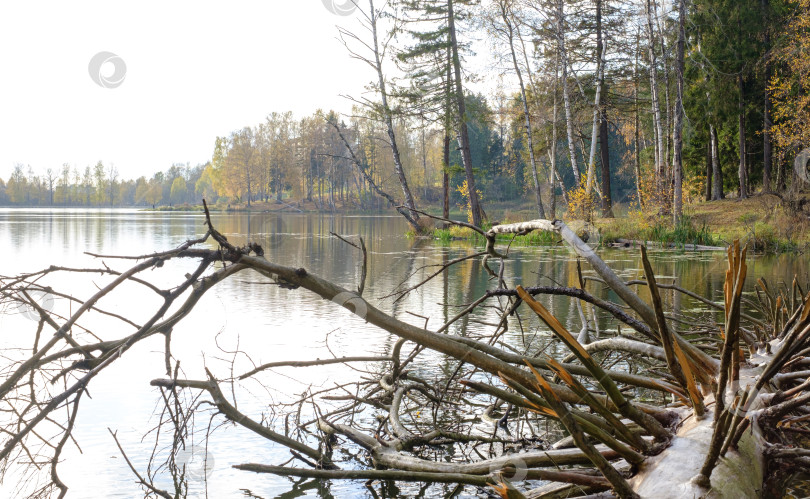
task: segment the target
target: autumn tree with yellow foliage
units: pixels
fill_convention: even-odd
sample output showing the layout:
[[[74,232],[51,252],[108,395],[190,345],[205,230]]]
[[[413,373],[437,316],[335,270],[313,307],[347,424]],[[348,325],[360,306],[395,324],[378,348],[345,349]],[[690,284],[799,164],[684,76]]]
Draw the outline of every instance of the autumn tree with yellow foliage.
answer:
[[[774,121],[773,134],[777,149],[777,154],[789,158],[803,148],[810,147],[810,0],[799,0],[781,38],[782,43],[777,47],[773,54],[775,65],[774,74],[770,81],[769,90],[772,96]]]

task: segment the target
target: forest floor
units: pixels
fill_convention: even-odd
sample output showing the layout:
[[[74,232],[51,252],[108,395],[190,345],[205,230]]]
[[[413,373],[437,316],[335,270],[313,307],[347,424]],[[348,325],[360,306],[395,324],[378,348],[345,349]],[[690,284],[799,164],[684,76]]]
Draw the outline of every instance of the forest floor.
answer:
[[[743,200],[732,198],[716,201],[700,201],[684,206],[684,216],[680,224],[674,224],[671,215],[662,213],[645,213],[634,206],[614,205],[615,218],[601,218],[598,207],[592,221],[600,235],[601,243],[606,245],[621,239],[659,243],[677,247],[689,244],[725,247],[736,239],[749,244],[752,251],[765,252],[803,252],[810,249],[810,194],[804,194],[779,196],[771,194],[758,194]],[[537,214],[530,202],[519,206],[491,203],[486,206],[491,223],[509,223],[537,218]],[[474,238],[473,234],[459,228],[452,228],[448,230],[436,230],[436,236],[443,240]],[[514,242],[528,244],[543,244],[552,239],[539,234],[518,237]],[[565,213],[561,217],[570,224],[575,218]]]
[[[603,241],[610,242],[618,238],[648,240],[665,243],[686,244],[692,243],[697,244],[725,246],[734,240],[747,241],[753,251],[784,252],[810,250],[810,218],[807,211],[810,206],[810,197],[806,194],[781,197],[771,194],[758,194],[746,199],[728,198],[724,200],[692,203],[684,208],[684,218],[680,225],[673,224],[670,216],[642,214],[631,209],[617,210],[622,214],[614,219],[597,219],[593,222],[601,231]]]

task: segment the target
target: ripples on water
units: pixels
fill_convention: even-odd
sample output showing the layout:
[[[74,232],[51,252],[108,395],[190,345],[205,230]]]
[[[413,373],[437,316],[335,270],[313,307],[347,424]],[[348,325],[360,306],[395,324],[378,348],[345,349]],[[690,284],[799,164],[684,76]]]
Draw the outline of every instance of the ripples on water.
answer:
[[[453,306],[469,303],[494,285],[477,259],[462,262],[402,300],[383,299],[410,274],[409,285],[419,282],[433,271],[421,266],[441,264],[476,251],[466,241],[443,245],[433,240],[405,238],[406,224],[398,217],[244,213],[212,215],[215,226],[236,245],[251,239],[265,246],[268,260],[301,268],[353,290],[360,275],[360,252],[328,234],[362,235],[369,250],[369,268],[364,298],[403,321],[424,327],[425,320],[405,311],[428,317],[428,327],[434,330],[460,310]],[[172,349],[188,379],[204,379],[204,365],[219,379],[239,374],[259,364],[283,360],[308,360],[347,355],[388,355],[396,340],[332,303],[300,289],[292,292],[269,284],[257,273],[241,273],[217,286],[202,299],[191,316],[174,329]],[[155,437],[142,438],[158,423],[154,411],[160,404],[159,392],[148,385],[151,379],[164,377],[162,337],[145,340],[95,379],[82,403],[74,434],[83,452],[70,444],[62,455],[61,476],[70,488],[69,497],[137,497],[143,494],[117,450],[106,428],[118,431],[119,439],[136,467],[145,470]],[[0,274],[9,275],[53,265],[95,267],[100,263],[82,252],[134,255],[169,249],[204,233],[202,213],[144,212],[129,210],[0,210],[0,243],[11,256],[0,260]],[[233,470],[230,466],[246,462],[280,464],[290,458],[288,451],[229,424],[214,430],[208,448],[215,462],[208,486],[209,497],[326,497],[371,496],[360,482],[296,480]],[[236,387],[238,408],[252,417],[282,425],[278,403],[297,399],[308,389],[317,390],[356,380],[360,372],[338,364],[311,369],[279,368]],[[512,247],[505,273],[507,284],[578,286],[575,258],[563,247]],[[674,277],[682,287],[720,300],[726,264],[724,253],[683,253],[653,252],[653,264],[659,276]],[[766,277],[770,283],[789,282],[795,273],[807,280],[807,259],[786,255],[749,257],[749,276]],[[515,324],[504,340],[520,350],[538,351],[549,339],[537,321],[523,313],[524,336]],[[132,291],[102,304],[129,317],[143,317],[157,301],[129,287]],[[641,278],[643,274],[636,251],[604,250],[601,255],[625,280]],[[498,318],[493,310],[484,308],[451,326],[450,334],[486,335]],[[411,369],[422,378],[443,379],[457,364],[433,352],[421,355]],[[385,496],[445,495],[453,486],[385,483],[376,487]],[[565,297],[541,297],[541,301],[573,332],[581,328],[574,302]],[[18,317],[0,316],[0,342],[4,348],[21,342],[30,349],[30,340],[9,333],[27,325]],[[81,298],[94,292],[92,275],[60,283]],[[668,307],[686,312],[704,310],[703,304],[665,292]],[[194,268],[192,261],[172,265],[175,279]],[[615,323],[600,316],[600,330],[615,330]],[[545,352],[557,357],[566,354],[554,342]],[[203,431],[209,424],[207,415],[197,417],[196,426]],[[615,300],[611,293],[589,284],[590,291]],[[122,336],[121,331],[106,333],[105,340]],[[119,268],[123,263],[104,258],[106,264]],[[161,276],[156,284],[168,284],[172,280]],[[0,493],[10,491],[8,478]],[[477,494],[469,486],[463,494]]]

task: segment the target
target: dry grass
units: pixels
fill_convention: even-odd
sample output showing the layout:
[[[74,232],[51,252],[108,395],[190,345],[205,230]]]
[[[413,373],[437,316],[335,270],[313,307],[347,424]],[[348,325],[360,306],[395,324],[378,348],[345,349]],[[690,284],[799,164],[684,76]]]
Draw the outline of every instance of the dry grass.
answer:
[[[715,240],[722,244],[738,239],[749,242],[753,251],[802,251],[810,247],[810,220],[804,206],[810,203],[810,196],[804,194],[790,196],[786,195],[784,199],[771,194],[760,194],[744,200],[733,198],[717,201],[692,203],[683,210],[695,228],[705,228]],[[626,216],[615,219],[600,219],[595,222],[608,239],[620,237],[631,239],[638,239],[653,228],[672,227],[672,222],[669,216],[641,214],[630,210]]]

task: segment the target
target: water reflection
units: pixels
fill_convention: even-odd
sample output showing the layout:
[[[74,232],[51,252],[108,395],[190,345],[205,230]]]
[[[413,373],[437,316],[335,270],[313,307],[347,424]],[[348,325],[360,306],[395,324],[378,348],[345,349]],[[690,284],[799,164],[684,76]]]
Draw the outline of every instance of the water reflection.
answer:
[[[425,286],[397,301],[385,297],[400,286],[412,287],[449,262],[480,250],[463,241],[444,245],[429,239],[405,237],[406,226],[399,217],[329,216],[314,214],[214,213],[213,224],[236,245],[251,239],[264,246],[267,258],[284,265],[300,267],[352,290],[360,278],[361,255],[357,250],[330,236],[330,232],[364,237],[369,257],[365,299],[407,323],[436,329],[497,283],[484,270],[479,258],[467,260],[444,271]],[[267,362],[323,358],[333,355],[388,355],[397,339],[374,328],[346,310],[301,290],[289,291],[270,284],[262,275],[245,273],[225,282],[203,298],[194,313],[174,332],[173,349],[187,378],[203,379],[205,365],[221,380]],[[154,441],[142,438],[156,423],[153,413],[159,396],[148,381],[163,376],[162,342],[156,339],[134,348],[91,386],[92,399],[84,402],[75,433],[83,452],[73,447],[65,450],[62,478],[70,486],[70,497],[135,497],[143,494],[112,444],[106,427],[119,431],[119,439],[136,467],[145,468]],[[202,213],[140,212],[129,210],[20,210],[0,209],[0,242],[12,255],[0,262],[0,274],[9,275],[53,265],[98,267],[100,261],[84,254],[144,254],[176,246],[205,232]],[[231,466],[245,461],[278,464],[290,458],[286,451],[228,424],[214,432],[208,447],[217,461],[207,490],[211,497],[282,497],[411,496],[430,497],[451,492],[452,486],[377,482],[373,492],[359,483],[298,480],[234,471]],[[307,390],[315,391],[357,379],[357,371],[336,364],[311,373],[290,368],[277,369],[236,389],[239,410],[272,424],[283,424],[277,404],[297,399]],[[512,247],[504,272],[506,284],[580,286],[576,259],[563,247]],[[685,253],[652,251],[652,261],[660,282],[676,284],[720,301],[726,264],[724,253]],[[504,341],[521,351],[545,351],[555,357],[566,354],[528,313],[511,318]],[[808,260],[802,256],[750,256],[749,276],[766,277],[771,285],[790,283],[794,275],[808,282]],[[501,316],[495,307],[482,308],[451,325],[449,334],[488,336]],[[445,379],[458,367],[457,361],[426,352],[411,367],[419,377]],[[638,253],[626,250],[605,250],[600,255],[626,280],[643,278]],[[562,296],[542,296],[538,299],[572,331],[580,331],[583,323],[574,301]],[[667,309],[684,312],[706,309],[703,303],[662,290]],[[115,310],[136,316],[146,308],[133,295],[114,303]],[[10,320],[0,316],[0,340],[4,347],[14,343]],[[86,296],[95,288],[91,279],[86,282],[64,282],[79,296]],[[615,331],[615,323],[602,311],[595,311],[599,331]],[[617,299],[603,286],[591,280],[587,288],[601,299]],[[582,312],[589,321],[594,313],[586,306]],[[583,265],[583,277],[596,275]],[[189,271],[181,263],[176,270],[178,274]],[[746,290],[752,292],[754,279],[749,279]]]

